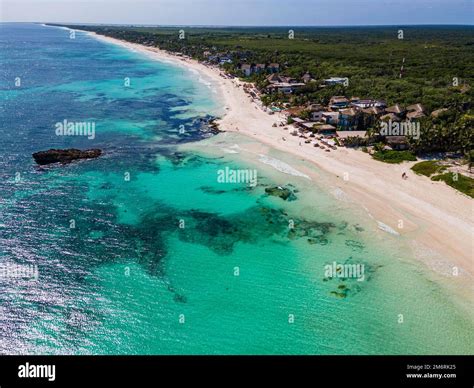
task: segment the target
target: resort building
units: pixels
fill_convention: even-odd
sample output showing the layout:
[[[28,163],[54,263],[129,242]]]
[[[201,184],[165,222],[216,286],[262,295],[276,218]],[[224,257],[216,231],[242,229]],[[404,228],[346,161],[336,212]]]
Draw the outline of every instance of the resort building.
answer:
[[[344,96],[334,96],[330,99],[329,106],[330,108],[334,110],[345,108],[349,105],[349,100]]]
[[[391,106],[385,109],[386,114],[387,113],[391,113],[395,115],[400,119],[405,115],[406,111],[406,110],[402,108],[399,104],[395,104],[394,106]]]
[[[338,138],[344,139],[350,137],[356,137],[365,138],[366,136],[366,131],[336,131],[336,134]]]
[[[297,106],[295,107],[287,108],[285,112],[285,114],[289,117],[297,117],[301,115],[306,109],[304,106]]]
[[[318,104],[313,104],[308,107],[308,111],[310,112],[310,120],[314,122],[319,121],[321,121],[323,118],[324,109],[322,105]]]
[[[275,73],[279,72],[280,70],[280,65],[277,63],[270,63],[267,68],[270,72]]]
[[[233,62],[232,59],[231,59],[227,57],[222,57],[219,59],[219,63],[221,66],[227,63],[231,63]]]
[[[266,67],[266,65],[264,64],[257,64],[254,69],[255,73],[261,73],[265,71]]]
[[[328,124],[332,125],[336,125],[338,124],[339,114],[338,112],[323,112],[322,116],[324,121]]]
[[[380,120],[385,121],[390,121],[388,120],[394,121],[398,121],[401,119],[396,114],[392,113],[388,113],[383,115],[380,117]]]
[[[336,127],[332,125],[326,124],[322,124],[320,125],[315,125],[314,128],[319,134],[328,135],[336,135]]]
[[[332,77],[328,79],[323,80],[326,85],[331,85],[344,84],[347,82],[347,78],[336,77]]]
[[[376,125],[378,120],[381,116],[383,113],[383,109],[375,106],[371,106],[373,107],[363,109],[361,110],[363,125],[364,128],[368,128],[372,127]]]
[[[423,112],[419,111],[410,111],[412,112],[408,112],[406,116],[409,120],[417,119],[423,117],[425,117],[425,114]]]
[[[365,99],[354,101],[351,98],[351,106],[358,108],[363,109],[371,107],[375,105],[375,100]]]
[[[339,129],[342,130],[352,131],[358,129],[361,115],[359,110],[354,108],[349,108],[347,109],[342,109],[339,111],[338,126]]]
[[[267,80],[270,84],[266,89],[270,92],[276,92],[274,91],[285,93],[292,93],[295,89],[300,88],[305,86],[305,84],[298,82],[295,78],[281,76],[278,74],[273,74],[269,76],[268,75]]]
[[[385,138],[386,142],[389,146],[391,148],[394,150],[407,150],[409,147],[407,140],[405,136],[386,136]]]
[[[287,82],[288,78],[286,77],[281,76],[278,74],[271,74],[266,78],[267,80],[270,84],[281,83]]]
[[[355,107],[363,109],[373,107],[381,108],[385,108],[386,106],[385,102],[371,99],[360,99],[355,101],[351,99],[351,105]]]
[[[245,74],[243,75],[247,76],[247,77],[251,75],[253,71],[252,66],[249,64],[242,64],[240,70]]]
[[[419,103],[415,104],[414,104],[407,107],[407,110],[408,112],[406,116],[409,120],[425,117],[424,111],[424,107]]]
[[[407,107],[406,110],[410,112],[411,111],[417,111],[424,112],[424,107],[419,103],[415,104],[414,104]]]
[[[300,128],[303,129],[307,129],[305,125],[306,121],[300,118],[296,117],[294,117],[293,119],[292,117],[295,126]]]
[[[296,89],[305,86],[305,84],[303,83],[275,83],[273,84],[268,86],[267,89],[270,92],[275,92],[275,91],[287,94],[292,93]]]

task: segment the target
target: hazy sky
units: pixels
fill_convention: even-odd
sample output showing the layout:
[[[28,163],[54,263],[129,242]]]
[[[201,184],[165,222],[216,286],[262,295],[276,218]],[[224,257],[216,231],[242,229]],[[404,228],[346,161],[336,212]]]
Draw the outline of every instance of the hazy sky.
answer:
[[[474,16],[474,0],[84,0],[0,0],[0,21],[26,21],[49,22],[136,24],[177,25],[287,25],[291,26],[304,25],[370,25],[387,24],[391,25],[412,24],[473,24]]]

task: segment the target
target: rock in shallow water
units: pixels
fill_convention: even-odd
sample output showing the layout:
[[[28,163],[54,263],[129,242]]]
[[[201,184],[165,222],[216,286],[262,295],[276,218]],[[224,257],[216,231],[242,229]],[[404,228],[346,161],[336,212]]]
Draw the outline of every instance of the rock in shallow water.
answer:
[[[63,150],[59,149],[49,149],[51,150],[38,152],[32,155],[37,164],[42,165],[46,165],[55,163],[59,163],[66,164],[71,162],[75,160],[84,159],[90,159],[99,157],[102,153],[102,150],[98,149],[92,149],[83,151],[76,149],[67,149]]]
[[[266,194],[271,196],[275,196],[280,198],[286,201],[291,201],[296,200],[296,197],[291,189],[285,187],[277,186],[275,187],[266,188],[265,191]]]

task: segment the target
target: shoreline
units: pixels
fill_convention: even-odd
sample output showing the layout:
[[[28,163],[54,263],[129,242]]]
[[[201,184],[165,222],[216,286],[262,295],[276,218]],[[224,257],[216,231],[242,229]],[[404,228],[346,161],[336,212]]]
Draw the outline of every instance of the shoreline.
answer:
[[[428,268],[448,278],[471,284],[474,276],[473,249],[473,238],[474,224],[472,220],[473,203],[471,199],[441,182],[433,182],[428,178],[415,174],[410,168],[415,162],[407,162],[397,165],[380,162],[373,159],[367,154],[353,149],[343,148],[327,153],[308,144],[300,144],[300,139],[291,135],[281,127],[272,127],[283,119],[281,114],[270,115],[262,110],[243,89],[244,81],[224,78],[219,68],[207,66],[195,60],[174,55],[154,47],[150,47],[124,41],[90,32],[85,32],[90,36],[146,55],[153,59],[178,65],[197,72],[213,81],[212,86],[217,88],[223,99],[224,111],[223,117],[216,121],[223,132],[236,132],[254,139],[271,148],[279,150],[310,162],[334,177],[334,185],[342,190],[358,205],[362,207],[379,228],[389,233],[395,232],[413,241],[413,256],[425,263]],[[456,271],[455,266],[460,275],[454,275],[447,270],[441,272],[435,268],[440,259],[444,261],[444,267]],[[434,254],[429,259],[418,252],[428,250]],[[405,181],[400,177],[404,172],[409,176]]]

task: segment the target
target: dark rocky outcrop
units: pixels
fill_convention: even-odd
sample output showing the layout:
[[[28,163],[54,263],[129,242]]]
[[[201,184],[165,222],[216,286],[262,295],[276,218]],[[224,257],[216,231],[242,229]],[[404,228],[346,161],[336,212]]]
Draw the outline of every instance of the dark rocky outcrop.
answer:
[[[266,194],[271,196],[275,196],[280,198],[286,201],[286,200],[291,201],[296,200],[296,197],[291,189],[285,187],[277,186],[275,187],[270,187],[265,189]]]
[[[216,119],[211,119],[213,120],[210,120],[208,125],[209,125],[210,130],[212,134],[217,134],[221,132],[219,125],[216,121]]]
[[[32,155],[37,164],[42,165],[46,165],[55,163],[59,163],[66,164],[71,162],[75,160],[84,159],[90,159],[99,157],[102,153],[102,150],[98,149],[94,149],[86,150],[82,151],[77,149],[49,149],[51,150],[38,152]]]

